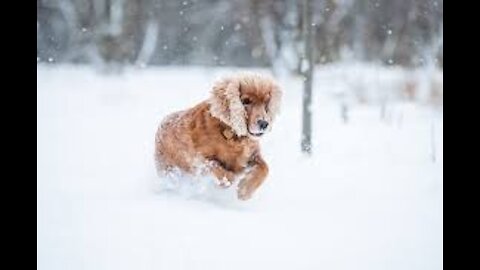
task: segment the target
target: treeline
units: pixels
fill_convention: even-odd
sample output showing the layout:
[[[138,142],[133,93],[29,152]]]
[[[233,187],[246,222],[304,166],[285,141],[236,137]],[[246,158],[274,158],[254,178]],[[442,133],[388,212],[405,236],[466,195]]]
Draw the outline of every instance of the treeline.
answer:
[[[284,67],[290,70],[299,70],[302,52],[302,0],[101,0],[37,0],[37,61],[56,63],[62,62],[85,63],[106,63],[147,65],[265,66]],[[316,63],[325,63],[343,60],[354,60],[412,67],[433,64],[443,68],[443,0],[313,0],[313,23],[315,38],[314,54]]]

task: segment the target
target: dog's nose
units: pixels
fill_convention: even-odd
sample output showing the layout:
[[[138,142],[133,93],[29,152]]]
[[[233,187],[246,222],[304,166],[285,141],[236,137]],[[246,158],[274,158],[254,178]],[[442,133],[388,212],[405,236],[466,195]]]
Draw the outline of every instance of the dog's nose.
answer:
[[[257,123],[260,129],[264,130],[268,127],[269,123],[267,121],[263,120],[258,120]]]

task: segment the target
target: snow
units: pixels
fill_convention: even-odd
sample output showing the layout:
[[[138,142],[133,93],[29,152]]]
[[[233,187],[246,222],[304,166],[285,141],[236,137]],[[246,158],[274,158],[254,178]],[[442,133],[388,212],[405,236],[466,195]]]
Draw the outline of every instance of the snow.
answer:
[[[327,80],[329,69],[321,69],[314,80],[313,125],[313,154],[310,158],[300,153],[301,107],[301,79],[289,77],[279,80],[285,92],[281,113],[271,132],[262,139],[263,154],[270,167],[270,176],[251,201],[241,202],[235,200],[233,187],[224,192],[206,183],[200,195],[186,196],[184,192],[159,192],[153,161],[153,145],[156,128],[162,117],[173,111],[186,108],[206,98],[213,81],[232,69],[190,68],[161,68],[129,69],[122,75],[106,75],[86,67],[37,65],[37,269],[233,269],[443,269],[443,115],[424,105],[397,101],[389,101],[390,123],[380,119],[380,105],[353,104],[348,108],[349,120],[346,125],[342,119],[342,106],[329,88],[347,87]],[[432,147],[437,158],[432,161]]]

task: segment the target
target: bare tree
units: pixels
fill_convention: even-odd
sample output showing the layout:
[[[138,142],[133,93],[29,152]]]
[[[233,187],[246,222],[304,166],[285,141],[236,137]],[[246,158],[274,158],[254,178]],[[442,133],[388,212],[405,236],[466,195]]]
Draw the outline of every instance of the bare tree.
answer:
[[[313,35],[312,4],[312,0],[304,0],[303,5],[303,23],[304,45],[304,53],[302,61],[302,70],[304,77],[303,109],[302,136],[301,148],[304,153],[311,154],[312,152],[312,144],[311,140],[312,134],[312,115],[311,111],[312,97],[312,88],[314,61],[314,57],[313,52],[314,48],[313,43]]]

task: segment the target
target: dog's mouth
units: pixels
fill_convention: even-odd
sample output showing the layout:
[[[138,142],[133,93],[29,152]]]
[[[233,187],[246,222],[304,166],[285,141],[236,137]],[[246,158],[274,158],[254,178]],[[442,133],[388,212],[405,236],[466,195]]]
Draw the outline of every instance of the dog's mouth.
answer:
[[[248,131],[250,135],[251,135],[255,137],[260,137],[266,133],[261,132],[257,133],[256,133]]]

